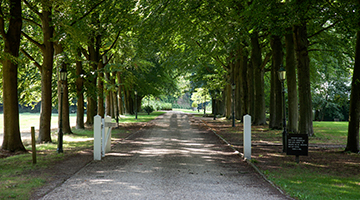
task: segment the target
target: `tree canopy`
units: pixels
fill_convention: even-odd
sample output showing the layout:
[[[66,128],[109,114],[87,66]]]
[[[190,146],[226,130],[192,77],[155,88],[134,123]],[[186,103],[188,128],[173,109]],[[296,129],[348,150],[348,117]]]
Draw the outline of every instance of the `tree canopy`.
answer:
[[[254,115],[254,125],[267,123],[265,113],[270,112],[269,126],[276,129],[282,127],[281,86],[276,74],[280,66],[285,66],[289,74],[287,83],[289,110],[289,124],[291,131],[312,135],[313,109],[315,113],[315,120],[348,120],[352,85],[358,78],[354,79],[356,60],[357,35],[359,28],[359,1],[310,1],[290,0],[266,1],[262,0],[246,1],[185,1],[179,0],[171,1],[159,0],[155,1],[133,0],[129,1],[107,0],[46,1],[22,0],[21,13],[15,14],[22,17],[20,53],[12,58],[6,51],[7,31],[11,31],[11,6],[15,1],[1,1],[0,26],[2,31],[1,60],[9,59],[19,66],[16,87],[19,97],[16,103],[34,105],[41,100],[40,142],[51,142],[50,129],[51,110],[57,105],[57,73],[61,67],[66,67],[69,73],[66,93],[65,106],[69,106],[69,102],[78,102],[79,112],[83,114],[86,105],[87,125],[92,125],[92,117],[97,114],[133,113],[135,108],[139,108],[135,101],[135,91],[140,100],[147,95],[158,97],[164,95],[181,94],[180,79],[186,78],[190,83],[190,92],[194,92],[196,87],[208,94],[221,108],[216,110],[229,118],[233,101],[236,108],[236,118],[241,119],[244,114]],[[5,108],[11,105],[5,101],[7,71],[3,61],[0,72],[2,81],[1,101]],[[13,130],[5,130],[6,137],[13,137]],[[67,57],[67,62],[60,62],[59,57]],[[83,120],[79,120],[79,127],[83,127]],[[348,135],[359,134],[358,129]],[[230,85],[237,85],[233,92]]]

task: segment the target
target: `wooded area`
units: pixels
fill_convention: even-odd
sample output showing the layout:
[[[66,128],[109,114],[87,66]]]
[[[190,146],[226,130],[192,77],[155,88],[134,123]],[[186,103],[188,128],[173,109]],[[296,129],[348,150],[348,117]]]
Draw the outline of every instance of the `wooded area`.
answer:
[[[315,1],[285,0],[267,1],[263,0],[187,1],[178,0],[168,1],[150,1],[88,0],[66,1],[7,0],[1,2],[0,18],[1,48],[1,98],[4,114],[4,139],[2,149],[13,151],[25,151],[20,138],[18,105],[33,105],[41,101],[40,128],[38,142],[51,142],[50,123],[52,110],[59,102],[58,72],[62,68],[68,69],[68,77],[63,97],[63,133],[71,133],[69,122],[69,105],[76,101],[78,115],[76,128],[91,126],[95,115],[110,115],[115,118],[118,114],[133,113],[141,107],[141,100],[146,96],[167,96],[178,97],[186,92],[191,93],[197,88],[208,91],[213,103],[213,114],[232,118],[232,102],[235,107],[235,118],[241,120],[243,115],[251,114],[254,126],[267,124],[267,114],[270,129],[282,129],[282,86],[277,73],[282,65],[287,70],[286,93],[289,132],[314,135],[312,120],[349,120],[347,151],[359,152],[360,82],[359,33],[360,29],[359,0],[341,1],[325,0]],[[180,83],[185,79],[190,82],[185,89]],[[86,110],[87,122],[83,117]]]

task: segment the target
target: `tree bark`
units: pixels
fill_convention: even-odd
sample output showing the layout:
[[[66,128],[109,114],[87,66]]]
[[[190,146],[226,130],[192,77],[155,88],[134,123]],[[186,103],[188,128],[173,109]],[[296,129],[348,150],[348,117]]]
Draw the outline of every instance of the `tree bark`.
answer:
[[[82,77],[84,73],[83,70],[82,63],[79,59],[81,55],[81,51],[78,51],[78,59],[76,62],[76,75],[77,77],[76,82],[76,86],[77,104],[77,112],[76,125],[76,129],[84,129],[84,93],[83,95],[84,89],[83,91],[84,83],[84,78]]]
[[[247,75],[248,93],[248,105],[249,109],[248,113],[250,116],[254,116],[254,112],[255,107],[254,96],[255,91],[253,90],[255,89],[254,84],[254,68],[252,64],[251,63],[251,59],[250,62],[247,61]]]
[[[310,84],[310,61],[308,53],[308,44],[306,22],[305,20],[302,20],[300,25],[294,25],[293,29],[294,33],[294,42],[295,52],[297,63],[298,84],[299,96],[299,112],[300,116],[299,123],[299,127],[298,129],[301,134],[307,134],[310,136],[314,135],[313,129],[313,125],[312,121],[313,119],[312,104]]]
[[[105,112],[107,116],[109,116],[113,117],[113,111],[112,113],[113,108],[112,101],[112,92],[111,90],[107,88],[108,89],[104,89],[105,95]],[[107,72],[103,74],[105,74],[105,76],[106,82],[110,83],[110,78],[111,80],[110,74],[111,73]]]
[[[2,60],[3,68],[3,95],[4,129],[4,138],[2,146],[2,149],[12,151],[10,152],[21,151],[26,151],[21,139],[19,124],[18,94],[17,86],[18,86],[17,78],[18,73],[17,72],[18,66],[17,62],[14,62],[13,58],[17,58],[19,57],[19,50],[20,44],[22,23],[21,12],[21,0],[10,0],[10,10],[9,25],[7,33],[5,33],[4,20],[3,16],[0,17],[2,22],[1,31],[3,39],[5,44],[4,51],[5,54],[9,54],[10,56],[4,56],[4,59]]]
[[[282,63],[283,56],[281,40],[279,36],[272,36],[271,40],[272,56],[273,60],[271,70],[271,80],[270,113],[270,117],[269,128],[281,130],[283,128],[282,125],[282,119],[283,121],[282,114],[282,108],[283,110],[282,103],[282,88],[281,83],[278,77],[278,70],[279,70]]]
[[[88,73],[88,78],[86,79],[87,83],[86,85],[87,89],[87,119],[86,124],[90,126],[93,125],[94,121],[94,116],[96,115],[97,111],[97,92],[96,90],[97,76],[96,72],[100,58],[99,57],[100,41],[96,40],[98,39],[94,37],[92,37],[88,46],[88,50],[89,54],[88,60],[90,61],[90,65],[92,69],[92,73]]]
[[[243,115],[248,114],[249,114],[249,102],[248,89],[249,91],[247,78],[248,64],[248,53],[245,49],[243,45],[240,48],[240,78],[239,76],[241,83],[240,82],[241,100],[241,105],[242,111],[240,116],[238,116],[240,119],[241,120],[243,119]]]
[[[293,35],[292,31],[285,35],[286,53],[286,67],[285,65],[286,71],[287,80],[288,96],[288,132],[293,133],[297,133],[298,131],[298,118],[299,120],[298,113],[298,103],[297,86],[295,54]]]
[[[122,80],[121,73],[119,72],[117,72],[117,76],[118,84],[119,85],[118,88],[118,93],[119,97],[118,101],[119,109],[119,114],[123,115],[125,112],[123,97],[123,93],[122,90],[123,92]]]
[[[232,93],[231,84],[226,84],[224,91],[225,99],[225,115],[227,119],[230,119],[232,115],[232,100],[231,102]]]
[[[345,151],[350,151],[356,153],[358,153],[360,149],[359,148],[359,133],[360,111],[360,31],[357,31],[357,37],[355,51],[355,59],[354,70],[352,80],[351,93],[350,102],[349,117],[348,134],[347,143]],[[359,22],[359,26],[360,28],[360,24]]]
[[[266,125],[265,104],[264,83],[264,67],[262,67],[261,50],[260,44],[259,43],[258,34],[256,31],[251,37],[252,50],[251,55],[251,61],[254,71],[254,101],[256,106],[254,107],[253,124],[254,125]]]
[[[98,83],[97,88],[98,86],[98,115],[100,115],[103,119],[104,117],[105,112],[104,101],[104,80],[103,82],[104,77],[104,73],[102,72],[103,70],[103,66],[102,62],[98,62]]]
[[[51,137],[51,123],[52,101],[52,75],[53,71],[54,51],[53,38],[54,28],[51,21],[52,9],[50,4],[46,4],[46,2],[43,2],[42,20],[43,44],[44,48],[42,49],[43,55],[43,61],[41,73],[41,103],[40,122],[39,135],[38,142],[52,142]]]

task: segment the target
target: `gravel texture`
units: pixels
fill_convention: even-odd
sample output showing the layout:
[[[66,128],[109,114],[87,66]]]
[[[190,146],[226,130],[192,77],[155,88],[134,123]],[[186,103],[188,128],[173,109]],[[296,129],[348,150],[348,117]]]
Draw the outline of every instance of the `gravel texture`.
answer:
[[[245,162],[241,160],[239,156],[223,143],[211,132],[204,130],[200,130],[193,124],[190,116],[179,112],[169,112],[153,121],[154,125],[147,129],[143,129],[115,146],[101,161],[93,161],[61,185],[45,196],[43,199],[152,199],[240,199],[288,199],[263,179]]]

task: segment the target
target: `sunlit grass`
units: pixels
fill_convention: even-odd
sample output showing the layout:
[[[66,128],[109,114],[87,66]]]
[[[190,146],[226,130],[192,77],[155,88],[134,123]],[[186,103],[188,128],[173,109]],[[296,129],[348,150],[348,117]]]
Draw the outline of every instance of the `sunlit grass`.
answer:
[[[179,111],[187,113],[196,114],[204,114],[204,110],[202,108],[199,112],[198,110],[194,111],[189,109],[173,109],[173,111]],[[213,112],[209,109],[207,109],[206,112],[206,114],[210,114]]]
[[[20,128],[20,132],[30,132],[31,128],[31,127],[35,127],[35,129],[39,129],[39,125],[40,113],[21,113],[19,114],[19,118],[20,124],[19,122]],[[58,126],[58,114],[56,113],[52,113],[51,120],[51,128],[57,128]],[[70,114],[70,126],[75,126],[76,124],[76,114]],[[0,113],[0,133],[3,133],[3,113]],[[85,119],[86,121],[86,116]]]
[[[314,135],[316,135],[314,137],[310,137],[310,142],[313,143],[323,143],[340,144],[345,145],[347,141],[348,127],[348,122],[313,122]]]
[[[147,122],[154,119],[160,115],[166,113],[162,111],[157,111],[150,113],[150,115],[146,114],[148,113],[139,113],[137,114],[137,119],[135,119],[136,116],[134,115],[122,115],[119,119],[119,123],[132,123],[143,122]],[[114,122],[115,122],[114,118],[113,121]]]
[[[346,178],[322,173],[318,172],[312,172],[307,170],[300,166],[297,166],[293,169],[288,169],[275,170],[268,174],[269,179],[278,185],[286,190],[290,195],[299,199],[320,199],[318,200],[327,199],[360,199],[360,181],[359,177],[350,177]]]

